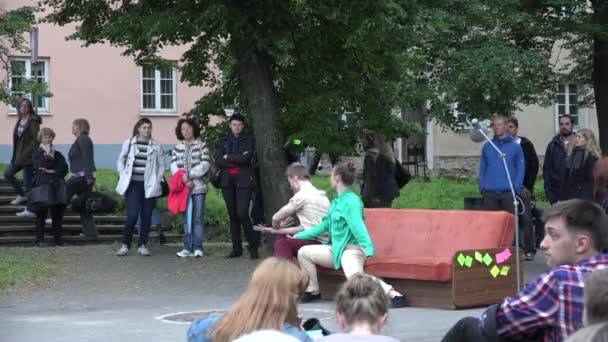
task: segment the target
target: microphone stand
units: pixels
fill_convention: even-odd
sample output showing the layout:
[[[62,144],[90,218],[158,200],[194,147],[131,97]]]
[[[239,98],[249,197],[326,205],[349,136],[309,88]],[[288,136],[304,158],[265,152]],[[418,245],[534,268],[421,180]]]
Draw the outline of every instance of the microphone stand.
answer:
[[[516,247],[515,251],[516,259],[516,279],[517,291],[519,292],[521,287],[520,270],[520,256],[519,237],[518,206],[519,202],[516,195],[513,185],[510,173],[507,165],[506,158],[506,154],[501,151],[492,141],[483,130],[481,126],[472,129],[478,130],[483,136],[486,140],[497,152],[502,161],[507,177],[513,199],[514,210],[515,220],[515,233]]]

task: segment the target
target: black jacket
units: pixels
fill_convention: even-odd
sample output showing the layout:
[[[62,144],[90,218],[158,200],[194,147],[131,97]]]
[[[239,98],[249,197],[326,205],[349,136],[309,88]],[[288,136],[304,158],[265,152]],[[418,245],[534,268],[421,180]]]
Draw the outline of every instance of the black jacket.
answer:
[[[239,154],[231,154],[231,149],[229,136],[226,136],[222,143],[216,148],[215,159],[217,167],[221,170],[220,179],[220,188],[228,188],[232,185],[230,185],[228,169],[238,167],[237,188],[254,188],[256,185],[256,179],[254,166],[255,154],[255,144],[254,139],[242,134],[239,138]],[[227,155],[225,160],[224,155]]]
[[[46,155],[44,150],[40,147],[33,153],[33,172],[34,170],[33,186],[48,184],[57,181],[63,181],[68,172],[68,166],[64,157],[59,151],[54,151],[54,157],[52,158]],[[48,170],[54,170],[54,173],[51,174],[40,171],[41,167]]]
[[[364,159],[363,178],[362,198],[365,204],[376,199],[384,202],[391,201],[397,197],[400,191],[395,178],[395,169],[396,165],[394,160],[389,159],[383,155],[375,155],[368,152]]]
[[[523,184],[528,190],[533,191],[535,182],[538,174],[539,168],[539,160],[533,144],[530,140],[524,137],[519,137],[521,140],[520,145],[523,151],[525,162],[525,172]]]
[[[42,123],[42,118],[36,114],[32,114],[25,126],[21,136],[17,136],[17,129],[19,125],[19,119],[16,123],[13,132],[13,153],[11,161],[13,163],[20,166],[29,166],[33,164],[32,157],[34,152],[39,147],[38,136],[39,130]]]
[[[70,172],[74,174],[83,173],[86,178],[89,179],[93,178],[93,174],[96,170],[94,158],[94,146],[92,141],[88,134],[89,133],[81,133],[71,147],[68,154],[70,165]]]
[[[564,145],[560,139],[560,135],[556,135],[548,145],[545,154],[543,168],[543,174],[544,186],[546,195],[552,205],[559,200],[561,188],[561,182],[567,159],[567,153]]]
[[[589,155],[585,158],[581,156],[582,161],[580,165],[576,166],[574,160],[579,152],[583,156],[585,152],[584,149],[577,147],[568,159],[562,175],[561,185],[562,184],[559,200],[566,200],[578,198],[578,199],[593,200],[594,194],[594,189],[593,172],[595,164],[598,160],[595,156]]]

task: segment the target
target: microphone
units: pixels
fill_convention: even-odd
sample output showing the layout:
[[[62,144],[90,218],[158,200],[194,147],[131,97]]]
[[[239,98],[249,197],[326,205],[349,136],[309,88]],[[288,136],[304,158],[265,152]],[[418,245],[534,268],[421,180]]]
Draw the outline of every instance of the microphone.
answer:
[[[485,141],[485,137],[480,131],[485,129],[478,119],[472,119],[471,122],[471,127],[469,131],[470,140],[476,143],[480,143]]]

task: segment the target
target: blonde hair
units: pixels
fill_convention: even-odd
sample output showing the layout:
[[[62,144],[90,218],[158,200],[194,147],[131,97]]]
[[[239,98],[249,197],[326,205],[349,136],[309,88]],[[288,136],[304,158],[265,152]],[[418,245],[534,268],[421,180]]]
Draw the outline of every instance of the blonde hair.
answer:
[[[295,264],[288,260],[275,257],[271,257],[260,263],[254,272],[247,288],[241,297],[219,321],[212,329],[209,335],[210,340],[217,342],[225,342],[232,341],[238,337],[259,330],[268,329],[281,331],[285,321],[298,328],[301,324],[298,317],[297,306],[300,297],[308,285],[309,279],[307,275],[298,268]]]
[[[73,125],[77,126],[79,128],[80,132],[80,133],[84,133],[88,134],[90,131],[90,127],[89,123],[86,119],[82,118],[78,118],[73,121]]]
[[[593,132],[591,129],[582,129],[578,131],[577,130],[576,134],[580,134],[584,136],[586,140],[585,147],[584,145],[585,151],[585,158],[591,155],[597,158],[601,158],[601,151],[598,145]],[[570,140],[572,141],[568,145],[568,153],[569,157],[572,154],[575,147],[574,140]]]
[[[40,129],[37,137],[38,139],[38,141],[42,141],[42,137],[49,137],[53,140],[56,136],[55,132],[50,128],[48,127],[43,127],[41,128]]]
[[[348,332],[353,325],[359,323],[367,323],[372,329],[376,328],[376,324],[380,318],[388,312],[389,300],[382,287],[378,281],[369,275],[361,273],[357,273],[350,278],[341,288],[336,296],[337,312],[344,316],[347,326],[346,331]],[[376,334],[380,331],[372,331]]]

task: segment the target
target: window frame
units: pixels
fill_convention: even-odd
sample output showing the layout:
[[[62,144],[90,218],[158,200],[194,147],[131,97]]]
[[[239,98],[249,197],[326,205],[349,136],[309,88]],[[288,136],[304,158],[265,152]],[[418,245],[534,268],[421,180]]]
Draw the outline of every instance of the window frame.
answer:
[[[144,108],[144,91],[143,93],[144,69],[148,66],[140,66],[139,83],[140,90],[139,94],[140,110],[140,115],[153,116],[177,116],[177,70],[175,66],[171,66],[172,86],[172,108],[168,109],[161,109],[161,72],[159,68],[154,68],[154,82],[155,86],[154,93],[154,100],[155,108]]]
[[[560,116],[565,115],[569,115],[576,118],[577,124],[572,128],[579,129],[588,127],[587,116],[587,112],[580,104],[581,97],[578,91],[579,85],[572,83],[561,83],[557,83],[554,104],[554,110],[555,132],[559,132],[559,120]],[[577,97],[577,101],[576,105],[577,109],[577,114],[570,114],[570,95],[576,95]],[[565,95],[564,96],[565,100],[564,104],[559,104],[557,96],[561,94]],[[570,91],[570,87],[573,85],[577,87],[577,94],[572,94]],[[565,114],[559,114],[559,107],[563,105],[565,108]],[[559,86],[564,84],[564,93],[559,92]]]
[[[32,77],[31,73],[32,69],[32,63],[31,58],[23,57],[13,56],[9,57],[9,63],[11,63],[14,61],[20,62],[25,62],[25,73],[24,78],[30,80]],[[39,58],[35,63],[43,63],[44,67],[44,81],[50,88],[49,69],[50,59],[46,58]],[[44,101],[44,107],[40,107],[36,108],[37,114],[50,114],[50,108],[49,97],[43,97]],[[7,74],[8,82],[8,91],[12,94],[12,80],[13,76],[9,70]],[[9,114],[13,115],[17,115],[17,109],[13,106],[9,106]],[[22,96],[32,100],[32,94],[26,93]]]

